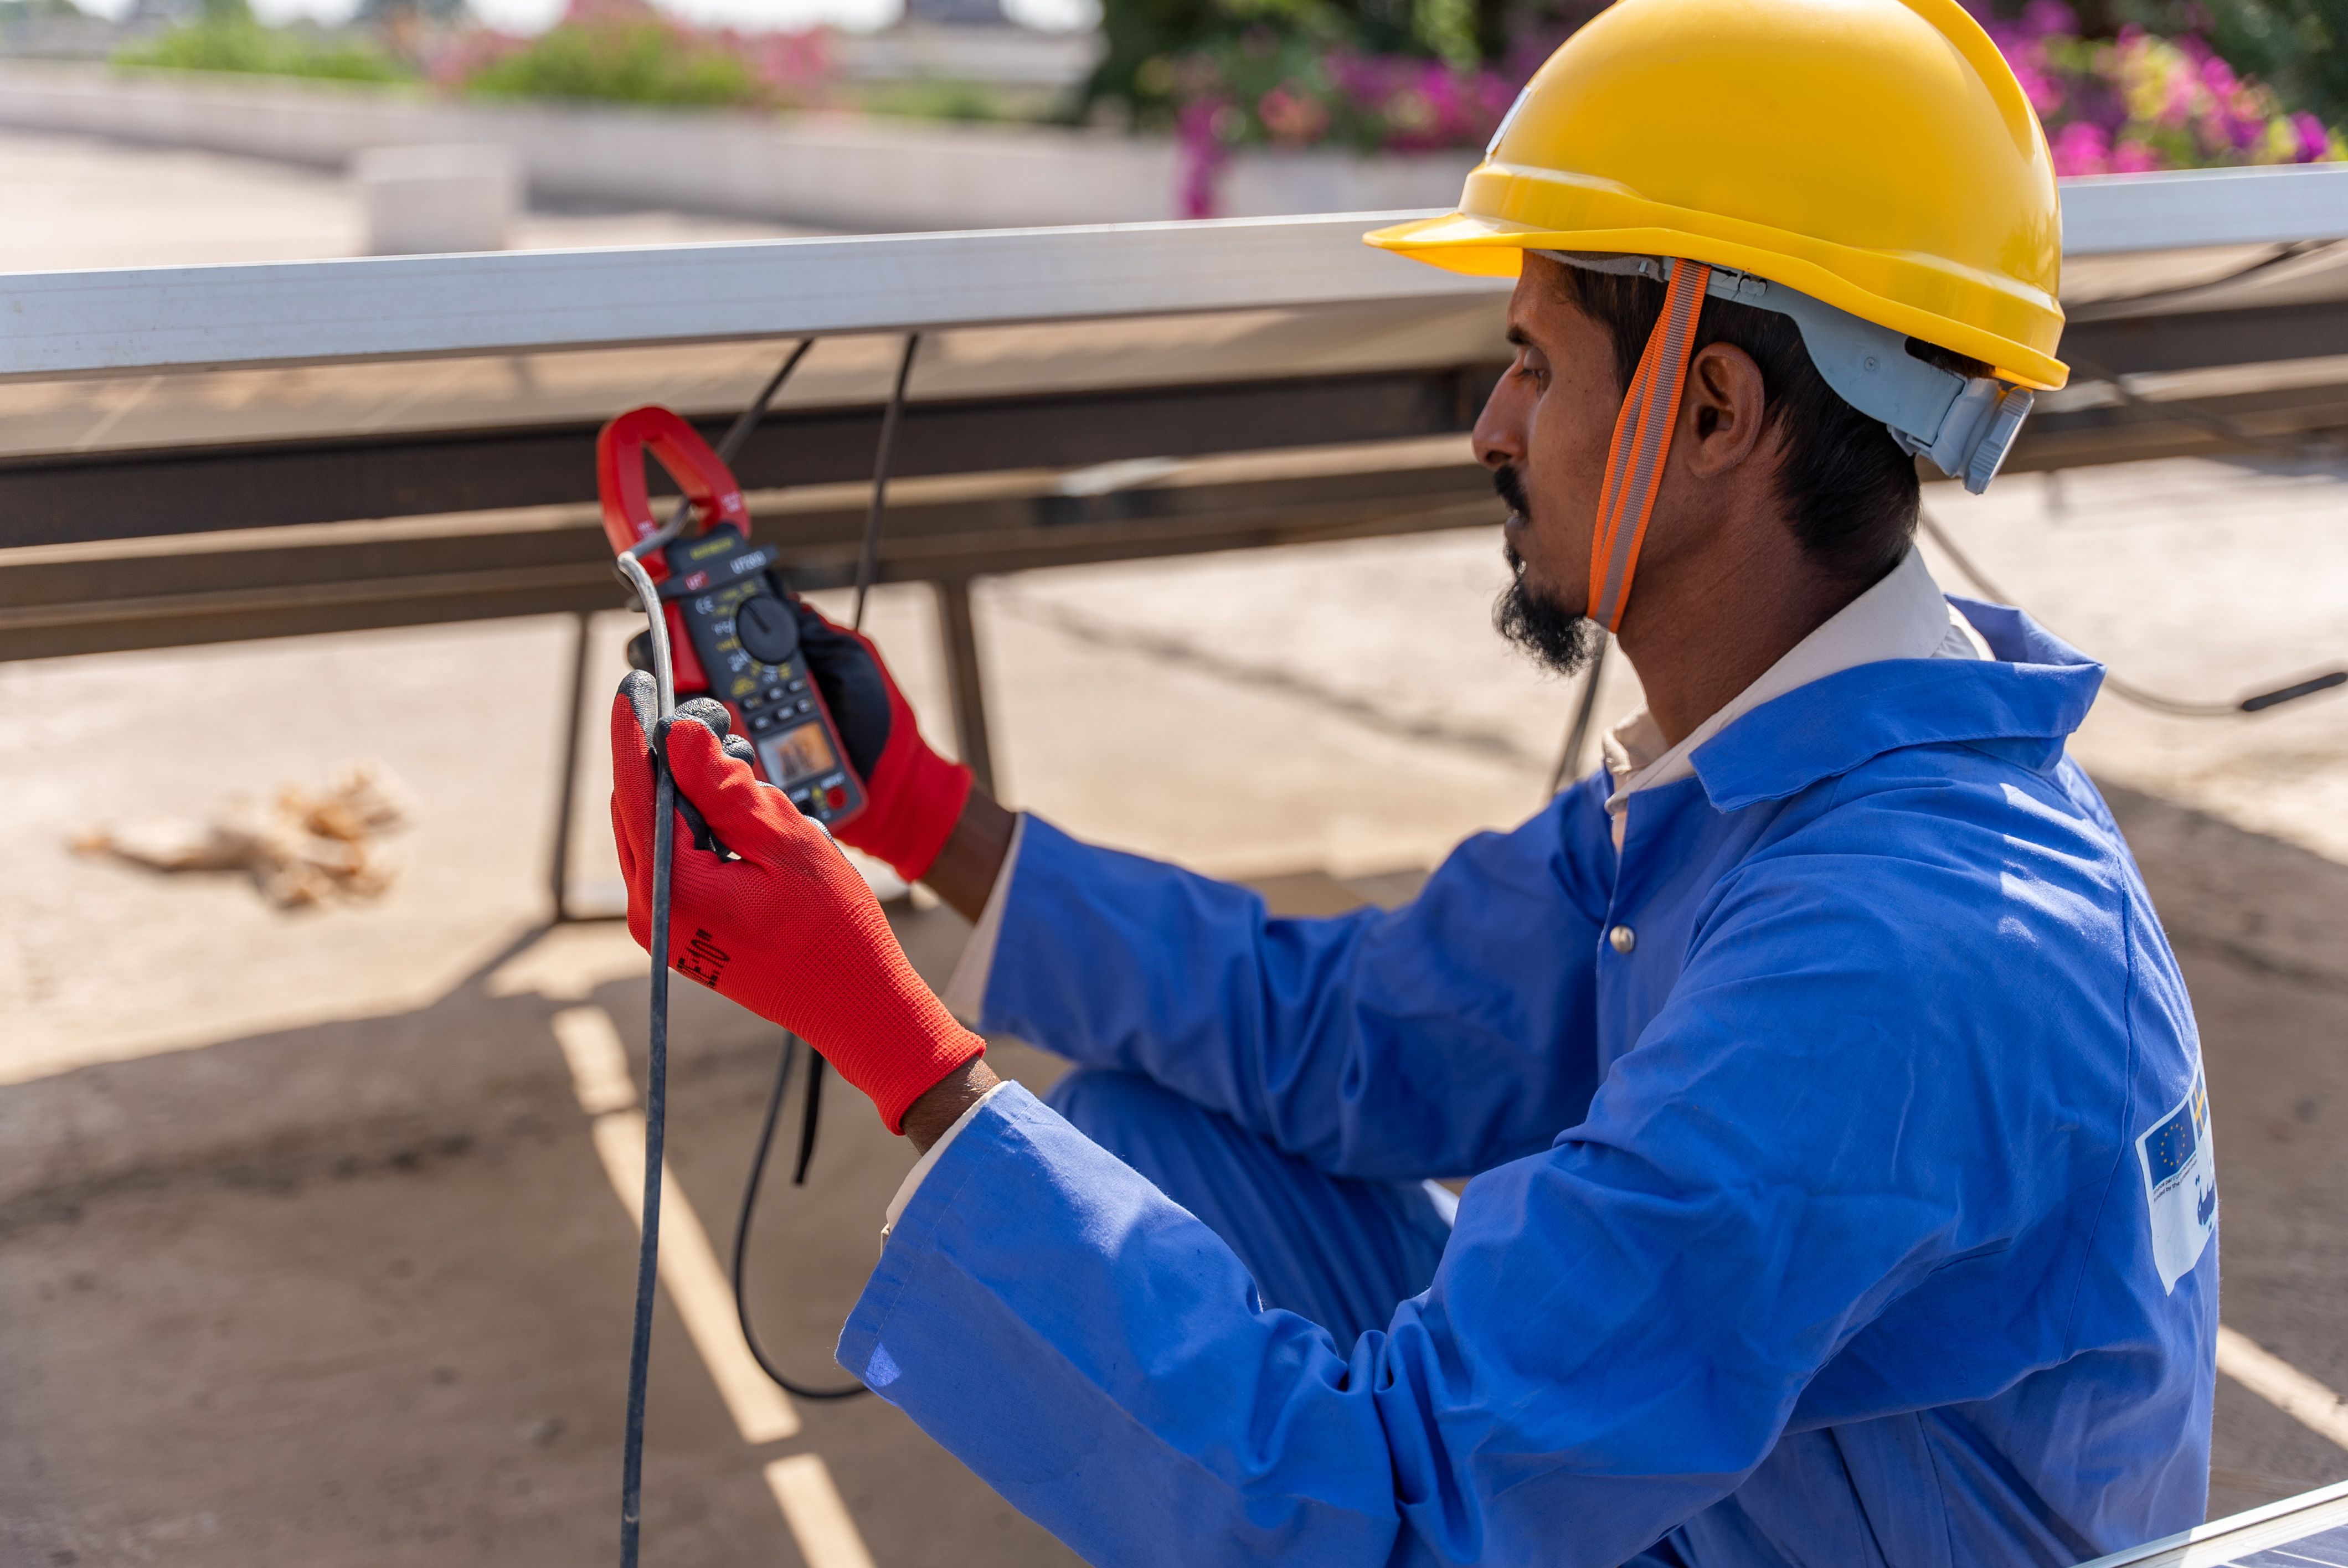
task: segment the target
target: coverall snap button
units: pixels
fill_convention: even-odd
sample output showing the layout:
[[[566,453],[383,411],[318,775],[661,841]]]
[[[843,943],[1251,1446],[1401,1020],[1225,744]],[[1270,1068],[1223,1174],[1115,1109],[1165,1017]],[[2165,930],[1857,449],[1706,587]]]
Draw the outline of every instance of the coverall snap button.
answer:
[[[1616,925],[1608,931],[1608,940],[1617,953],[1626,955],[1633,950],[1636,941],[1635,932],[1627,925]]]

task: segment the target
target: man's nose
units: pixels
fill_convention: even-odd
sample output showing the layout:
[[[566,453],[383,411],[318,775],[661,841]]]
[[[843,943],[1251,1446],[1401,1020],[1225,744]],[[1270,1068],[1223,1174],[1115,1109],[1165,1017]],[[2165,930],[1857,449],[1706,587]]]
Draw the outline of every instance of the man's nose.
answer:
[[[1511,395],[1512,376],[1504,374],[1488,395],[1471,432],[1472,449],[1478,463],[1493,470],[1522,462],[1526,450],[1523,431],[1522,409],[1517,405],[1520,400]]]

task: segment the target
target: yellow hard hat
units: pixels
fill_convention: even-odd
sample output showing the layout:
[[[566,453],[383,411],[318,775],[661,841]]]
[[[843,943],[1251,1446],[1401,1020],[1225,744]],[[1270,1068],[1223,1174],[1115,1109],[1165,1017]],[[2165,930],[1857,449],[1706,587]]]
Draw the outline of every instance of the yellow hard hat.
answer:
[[[1621,0],[1571,36],[1530,80],[1468,181],[1457,212],[1374,231],[1368,242],[1461,272],[1514,277],[1525,250],[1681,258],[1769,280],[1879,327],[1987,363],[2001,380],[2040,390],[2064,385],[2068,368],[2054,357],[2065,320],[2056,299],[2061,247],[2059,203],[2044,136],[2024,92],[1987,35],[1954,0]]]

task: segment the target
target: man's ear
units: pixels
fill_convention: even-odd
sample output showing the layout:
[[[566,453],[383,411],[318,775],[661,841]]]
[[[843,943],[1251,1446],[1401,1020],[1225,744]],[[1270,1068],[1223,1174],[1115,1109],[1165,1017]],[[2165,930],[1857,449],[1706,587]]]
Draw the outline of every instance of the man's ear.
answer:
[[[1760,447],[1766,408],[1765,384],[1757,364],[1741,348],[1716,342],[1698,351],[1692,359],[1684,385],[1674,449],[1692,473],[1707,477],[1719,476],[1750,460]]]

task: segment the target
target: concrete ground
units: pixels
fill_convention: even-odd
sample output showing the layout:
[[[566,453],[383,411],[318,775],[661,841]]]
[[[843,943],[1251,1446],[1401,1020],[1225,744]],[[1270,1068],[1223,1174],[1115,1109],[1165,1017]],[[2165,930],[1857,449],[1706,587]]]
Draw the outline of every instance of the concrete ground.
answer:
[[[0,1565],[578,1563],[611,1551],[633,1233],[609,1164],[618,1109],[579,1065],[605,1024],[641,1054],[642,956],[610,925],[542,929],[548,827],[569,671],[571,622],[531,620],[0,666]],[[1300,910],[1399,895],[1458,837],[1535,810],[1575,693],[1500,648],[1486,624],[1499,574],[1494,533],[1472,532],[1049,573],[981,583],[977,599],[1004,795],[1086,835],[1270,885]],[[2204,1034],[2224,1177],[2227,1322],[2331,1389],[2348,1389],[2347,1139],[2348,700],[2333,695],[2255,719],[2184,722],[2102,701],[2075,745],[2121,815],[2188,974]],[[2348,484],[2199,461],[2005,481],[1991,498],[1929,503],[1998,586],[2130,678],[2187,696],[2228,696],[2348,659]],[[815,1568],[1069,1561],[878,1400],[755,1409],[686,1281],[671,1283],[655,1335],[645,1520],[648,1563],[807,1562]],[[161,876],[68,850],[83,826],[205,812],[367,756],[384,764],[417,801],[397,881],[378,901],[281,914],[235,876]],[[770,1177],[751,1280],[765,1341],[811,1380],[877,1249],[880,1210],[909,1161],[853,1094],[835,1093],[808,1188]],[[674,1214],[695,1212],[722,1263],[774,1053],[773,1031],[693,988],[679,988],[670,1141]],[[2221,1514],[2348,1475],[2348,1452],[2221,1379],[2210,1509]],[[871,621],[934,734],[947,729],[927,592],[888,589]],[[610,884],[596,703],[571,876],[584,897]],[[963,936],[952,914],[903,907],[901,929],[924,972],[942,977]],[[626,617],[592,626],[595,692],[616,682]],[[173,167],[173,181],[275,177],[205,160]],[[1050,1061],[1004,1041],[996,1059],[1041,1085]],[[154,237],[94,200],[90,230]],[[1618,661],[1602,693],[1609,714],[1636,700]],[[79,148],[136,191],[123,152]],[[31,157],[23,138],[0,138],[0,176]]]

